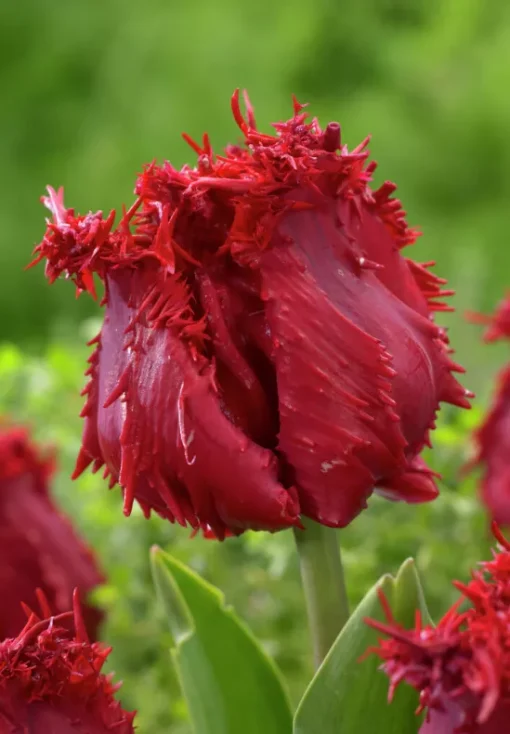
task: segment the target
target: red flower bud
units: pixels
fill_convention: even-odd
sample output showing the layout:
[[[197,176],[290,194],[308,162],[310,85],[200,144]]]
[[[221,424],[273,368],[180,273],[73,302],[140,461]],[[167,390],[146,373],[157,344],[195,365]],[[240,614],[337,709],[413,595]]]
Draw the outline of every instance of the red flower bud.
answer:
[[[26,625],[16,638],[0,641],[0,733],[7,734],[26,732],[33,734],[108,734],[132,734],[134,713],[124,712],[114,696],[120,685],[113,685],[110,675],[101,674],[101,669],[111,650],[98,643],[89,643],[76,592],[74,599],[74,611],[51,617],[47,600],[42,599],[43,613],[49,617],[41,620],[32,612]]]
[[[97,585],[103,582],[103,578],[90,551],[76,534],[70,522],[55,506],[49,492],[49,481],[54,468],[54,459],[50,456],[44,457],[30,441],[26,429],[3,427],[0,431],[0,559],[0,639],[16,635],[25,619],[21,603],[25,602],[33,607],[37,604],[38,595],[35,589],[41,589],[54,611],[61,613],[71,607],[73,588],[78,588],[82,598]],[[84,604],[84,616],[90,636],[95,639],[102,616],[100,610]]]
[[[106,316],[90,365],[83,446],[75,473],[106,465],[106,473],[123,488],[126,515],[136,498],[146,513],[153,509],[174,522],[210,529],[219,537],[248,528],[275,530],[298,524],[300,513],[328,526],[345,526],[363,509],[374,487],[389,497],[417,503],[435,498],[437,492],[432,475],[417,456],[428,439],[440,400],[468,407],[467,395],[450,373],[461,369],[449,359],[446,334],[432,322],[431,311],[442,310],[443,281],[401,255],[401,247],[413,243],[418,233],[408,227],[399,200],[390,198],[396,187],[388,182],[374,192],[368,185],[376,164],[367,164],[366,140],[350,153],[340,141],[340,125],[331,122],[323,131],[315,118],[310,123],[296,100],[292,119],[275,125],[275,136],[258,132],[249,100],[244,120],[236,93],[231,107],[244,137],[244,147],[229,146],[223,155],[214,156],[206,134],[201,145],[184,136],[198,155],[196,167],[177,171],[169,163],[148,165],[136,183],[137,201],[113,229],[114,212],[104,219],[101,212],[80,217],[63,205],[62,190],[44,200],[54,215],[33,262],[47,258],[46,273],[50,282],[63,273],[74,280],[78,288],[94,294],[93,273],[104,281]]]
[[[468,584],[454,583],[472,605],[467,611],[459,612],[463,597],[449,610],[436,627],[423,625],[418,611],[415,630],[405,630],[393,618],[386,599],[381,595],[388,622],[384,624],[374,620],[365,620],[372,627],[388,636],[373,651],[383,659],[382,669],[390,679],[389,701],[397,687],[403,680],[421,693],[418,714],[426,708],[427,716],[419,734],[501,734],[507,730],[510,711],[510,659],[508,653],[510,646],[510,545],[493,524],[493,531],[501,545],[491,561],[481,563]]]
[[[510,364],[499,373],[497,386],[492,405],[482,424],[474,433],[476,452],[475,458],[469,463],[469,469],[480,464],[483,468],[483,475],[481,485],[481,499],[493,520],[502,525],[510,524],[510,466],[508,460],[510,452]],[[506,297],[499,305],[494,315],[490,317],[479,315],[470,316],[472,321],[486,324],[487,328],[484,335],[484,341],[491,342],[505,338],[510,338],[510,297]]]

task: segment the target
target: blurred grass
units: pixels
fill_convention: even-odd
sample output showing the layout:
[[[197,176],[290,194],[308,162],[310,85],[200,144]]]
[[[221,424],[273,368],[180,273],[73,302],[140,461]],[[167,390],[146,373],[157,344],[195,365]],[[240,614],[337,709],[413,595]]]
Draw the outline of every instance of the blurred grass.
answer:
[[[338,119],[350,147],[372,132],[371,151],[380,164],[375,180],[395,179],[411,222],[425,233],[409,255],[419,260],[437,259],[437,270],[457,290],[455,314],[445,317],[459,361],[469,369],[465,384],[478,392],[478,409],[471,414],[443,411],[430,460],[445,476],[441,498],[430,506],[416,507],[377,501],[342,535],[352,601],[382,572],[395,570],[406,555],[416,555],[436,616],[451,600],[449,578],[466,578],[470,566],[487,553],[486,521],[476,502],[474,477],[458,486],[457,471],[467,453],[466,432],[479,417],[491,390],[493,373],[505,361],[505,347],[479,347],[478,330],[463,320],[463,311],[492,308],[509,282],[510,251],[506,244],[510,190],[510,97],[506,94],[509,78],[510,6],[501,0],[374,0],[343,1],[260,0],[255,6],[227,0],[180,3],[164,0],[71,3],[60,0],[0,4],[0,78],[3,99],[0,120],[0,167],[3,183],[0,204],[0,313],[0,409],[33,423],[40,438],[59,445],[62,465],[55,492],[100,555],[111,582],[97,597],[110,610],[104,636],[115,647],[111,664],[125,680],[122,694],[127,705],[140,708],[140,732],[188,732],[183,706],[161,638],[169,644],[151,592],[146,550],[155,542],[168,548],[220,586],[276,657],[297,697],[309,672],[308,642],[290,533],[250,535],[222,544],[190,539],[187,532],[154,519],[147,523],[137,511],[128,521],[122,517],[118,489],[108,493],[101,479],[88,474],[73,485],[68,479],[80,440],[79,395],[86,355],[84,345],[99,311],[86,297],[74,302],[68,282],[48,288],[40,268],[23,273],[33,246],[43,234],[45,213],[38,200],[46,184],[65,185],[68,203],[80,210],[117,208],[131,200],[135,174],[147,160],[169,158],[178,166],[193,157],[180,137],[182,129],[196,137],[208,130],[217,149],[238,136],[228,107],[234,87],[248,87],[261,127],[290,114],[290,93],[295,92],[323,122]]]

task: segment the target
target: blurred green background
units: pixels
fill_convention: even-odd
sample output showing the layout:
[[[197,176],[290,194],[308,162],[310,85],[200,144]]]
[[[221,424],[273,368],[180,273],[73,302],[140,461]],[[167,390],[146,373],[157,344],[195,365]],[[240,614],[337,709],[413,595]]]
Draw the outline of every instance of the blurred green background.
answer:
[[[510,6],[501,0],[401,0],[238,2],[231,0],[147,0],[141,5],[130,0],[47,0],[0,4],[0,170],[2,174],[0,260],[0,343],[0,409],[33,424],[40,438],[58,443],[63,460],[55,491],[98,553],[111,581],[97,596],[110,612],[103,636],[116,647],[110,664],[125,681],[122,695],[126,706],[138,707],[140,732],[189,732],[167,650],[169,641],[155,605],[148,573],[147,550],[154,541],[164,545],[221,587],[282,666],[295,698],[301,692],[311,668],[291,533],[250,535],[221,544],[189,539],[187,532],[154,519],[122,518],[118,489],[108,493],[100,478],[89,475],[72,485],[68,478],[80,441],[79,391],[87,353],[84,344],[100,315],[97,305],[84,297],[76,302],[72,285],[62,282],[48,288],[41,267],[24,273],[33,245],[43,236],[45,212],[38,200],[47,184],[66,187],[66,202],[81,211],[116,208],[131,201],[135,174],[147,160],[169,158],[177,166],[193,158],[179,134],[184,130],[196,138],[207,129],[217,149],[238,138],[228,103],[234,87],[248,87],[260,127],[289,116],[292,91],[322,120],[338,119],[350,147],[372,132],[371,152],[380,165],[375,180],[394,179],[411,221],[425,233],[409,255],[419,260],[437,259],[437,270],[457,290],[455,314],[445,317],[459,361],[469,370],[464,383],[479,395],[471,414],[443,410],[430,462],[444,474],[441,498],[431,506],[417,508],[378,501],[343,534],[350,593],[354,602],[381,572],[395,570],[406,554],[416,555],[435,615],[450,601],[449,578],[467,576],[469,566],[487,552],[486,521],[476,502],[474,479],[458,485],[458,467],[468,454],[466,433],[478,421],[492,389],[492,377],[505,359],[505,347],[480,347],[478,329],[464,322],[463,311],[493,308],[507,286],[510,252],[507,243],[510,191],[510,112],[509,81]]]

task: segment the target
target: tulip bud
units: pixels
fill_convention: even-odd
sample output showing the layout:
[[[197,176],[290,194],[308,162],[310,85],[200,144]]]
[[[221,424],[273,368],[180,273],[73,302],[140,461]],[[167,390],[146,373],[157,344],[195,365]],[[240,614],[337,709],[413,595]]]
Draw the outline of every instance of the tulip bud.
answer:
[[[91,359],[84,412],[86,424],[76,475],[92,464],[122,486],[126,515],[136,499],[147,514],[153,509],[166,518],[211,532],[220,538],[247,528],[273,530],[300,524],[300,514],[332,527],[346,526],[362,510],[374,489],[393,499],[422,503],[438,495],[432,475],[419,458],[441,400],[468,407],[467,394],[451,373],[462,370],[450,360],[446,333],[432,322],[432,311],[446,309],[440,297],[451,294],[428,268],[405,259],[400,250],[416,240],[390,182],[373,191],[369,184],[376,164],[367,164],[366,140],[351,152],[341,143],[340,126],[332,122],[323,130],[295,100],[292,119],[274,125],[275,136],[259,132],[247,97],[247,120],[242,116],[237,92],[231,106],[245,143],[215,157],[206,134],[201,145],[184,136],[198,155],[196,166],[175,170],[170,163],[148,165],[136,183],[137,200],[113,228],[115,213],[78,215],[63,205],[63,192],[50,190],[44,201],[53,215],[34,262],[47,258],[46,273],[50,283],[63,273],[94,296],[94,273],[104,282],[105,319]]]

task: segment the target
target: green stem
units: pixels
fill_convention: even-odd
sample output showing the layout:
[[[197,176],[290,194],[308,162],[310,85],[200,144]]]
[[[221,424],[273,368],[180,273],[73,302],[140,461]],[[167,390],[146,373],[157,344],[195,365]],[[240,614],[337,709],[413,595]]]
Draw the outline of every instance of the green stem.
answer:
[[[300,562],[301,574],[314,653],[315,666],[319,667],[349,616],[348,603],[337,533],[334,529],[325,527],[315,522],[304,519],[305,530],[294,530]]]

